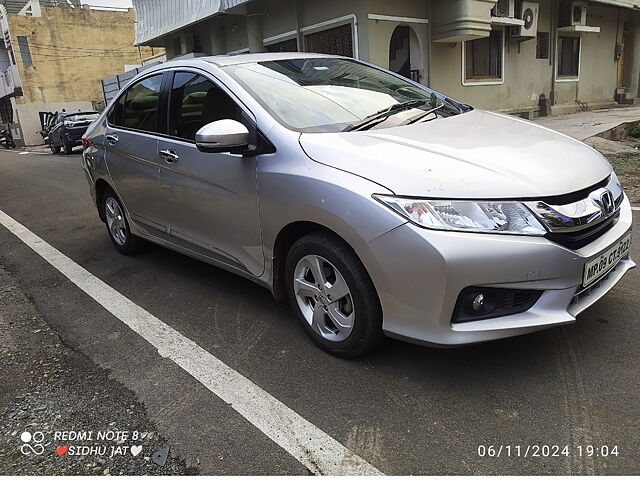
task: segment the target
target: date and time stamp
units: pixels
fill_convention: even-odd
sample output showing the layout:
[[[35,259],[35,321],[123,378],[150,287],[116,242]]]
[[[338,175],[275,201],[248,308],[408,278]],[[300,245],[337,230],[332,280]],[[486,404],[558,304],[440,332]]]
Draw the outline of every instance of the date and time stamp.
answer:
[[[622,455],[621,448],[617,445],[580,445],[534,444],[530,445],[512,444],[480,444],[477,448],[477,455],[481,458],[549,458],[576,457],[599,457],[603,458],[612,457],[614,458]]]

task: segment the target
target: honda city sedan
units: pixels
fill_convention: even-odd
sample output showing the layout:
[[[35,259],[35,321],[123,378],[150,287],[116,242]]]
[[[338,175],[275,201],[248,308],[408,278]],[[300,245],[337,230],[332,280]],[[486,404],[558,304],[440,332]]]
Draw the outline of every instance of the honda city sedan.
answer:
[[[349,58],[305,53],[273,53],[210,57],[169,62],[144,70],[112,101],[83,137],[83,164],[97,210],[115,247],[124,254],[135,254],[149,241],[226,269],[269,288],[277,300],[288,299],[303,329],[318,346],[335,355],[353,357],[372,349],[386,336],[422,343],[453,346],[510,337],[576,321],[576,316],[606,294],[634,264],[629,255],[632,219],[630,205],[612,168],[602,155],[577,140],[514,117],[476,109],[387,70]]]

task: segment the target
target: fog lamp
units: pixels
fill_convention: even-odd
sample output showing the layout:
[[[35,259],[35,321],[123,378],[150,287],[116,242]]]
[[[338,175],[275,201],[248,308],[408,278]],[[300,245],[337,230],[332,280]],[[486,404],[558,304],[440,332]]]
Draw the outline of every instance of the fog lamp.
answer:
[[[452,317],[452,323],[460,323],[493,318],[525,312],[532,307],[542,294],[543,290],[508,289],[488,287],[466,287],[459,294]]]

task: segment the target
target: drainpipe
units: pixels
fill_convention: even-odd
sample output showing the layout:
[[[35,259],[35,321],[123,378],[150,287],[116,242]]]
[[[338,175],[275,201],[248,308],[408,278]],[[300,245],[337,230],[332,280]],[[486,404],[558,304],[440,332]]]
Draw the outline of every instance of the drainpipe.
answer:
[[[551,0],[550,31],[549,61],[551,69],[551,82],[549,98],[549,103],[551,108],[556,105],[555,88],[556,53],[557,45],[557,20],[558,10],[557,2]]]
[[[357,16],[358,15],[354,14],[349,15],[352,17],[353,21],[354,43],[354,56],[355,60],[360,58],[359,49],[359,40],[358,23]]]
[[[264,47],[263,38],[262,13],[255,8],[249,8],[254,4],[250,4],[247,9],[246,22],[247,42],[250,53],[266,52],[266,48]]]
[[[297,35],[298,49],[301,53],[305,51],[304,39],[304,35],[302,31],[302,21],[303,23],[302,16],[300,6],[300,0],[294,0],[294,5],[296,17],[296,25]]]
[[[427,44],[426,48],[427,52],[427,59],[426,66],[427,70],[426,75],[427,79],[426,86],[431,88],[431,76],[432,68],[431,70],[432,58],[431,52],[432,50],[432,0],[429,0],[427,7],[427,16],[428,20],[427,29]]]

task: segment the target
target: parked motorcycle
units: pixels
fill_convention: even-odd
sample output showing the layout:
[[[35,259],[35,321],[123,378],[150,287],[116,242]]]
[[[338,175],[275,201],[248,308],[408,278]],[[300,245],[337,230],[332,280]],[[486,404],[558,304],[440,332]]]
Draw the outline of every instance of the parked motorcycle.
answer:
[[[15,143],[11,132],[10,129],[0,130],[0,145],[1,145],[6,149],[11,149],[16,148],[16,144]]]

